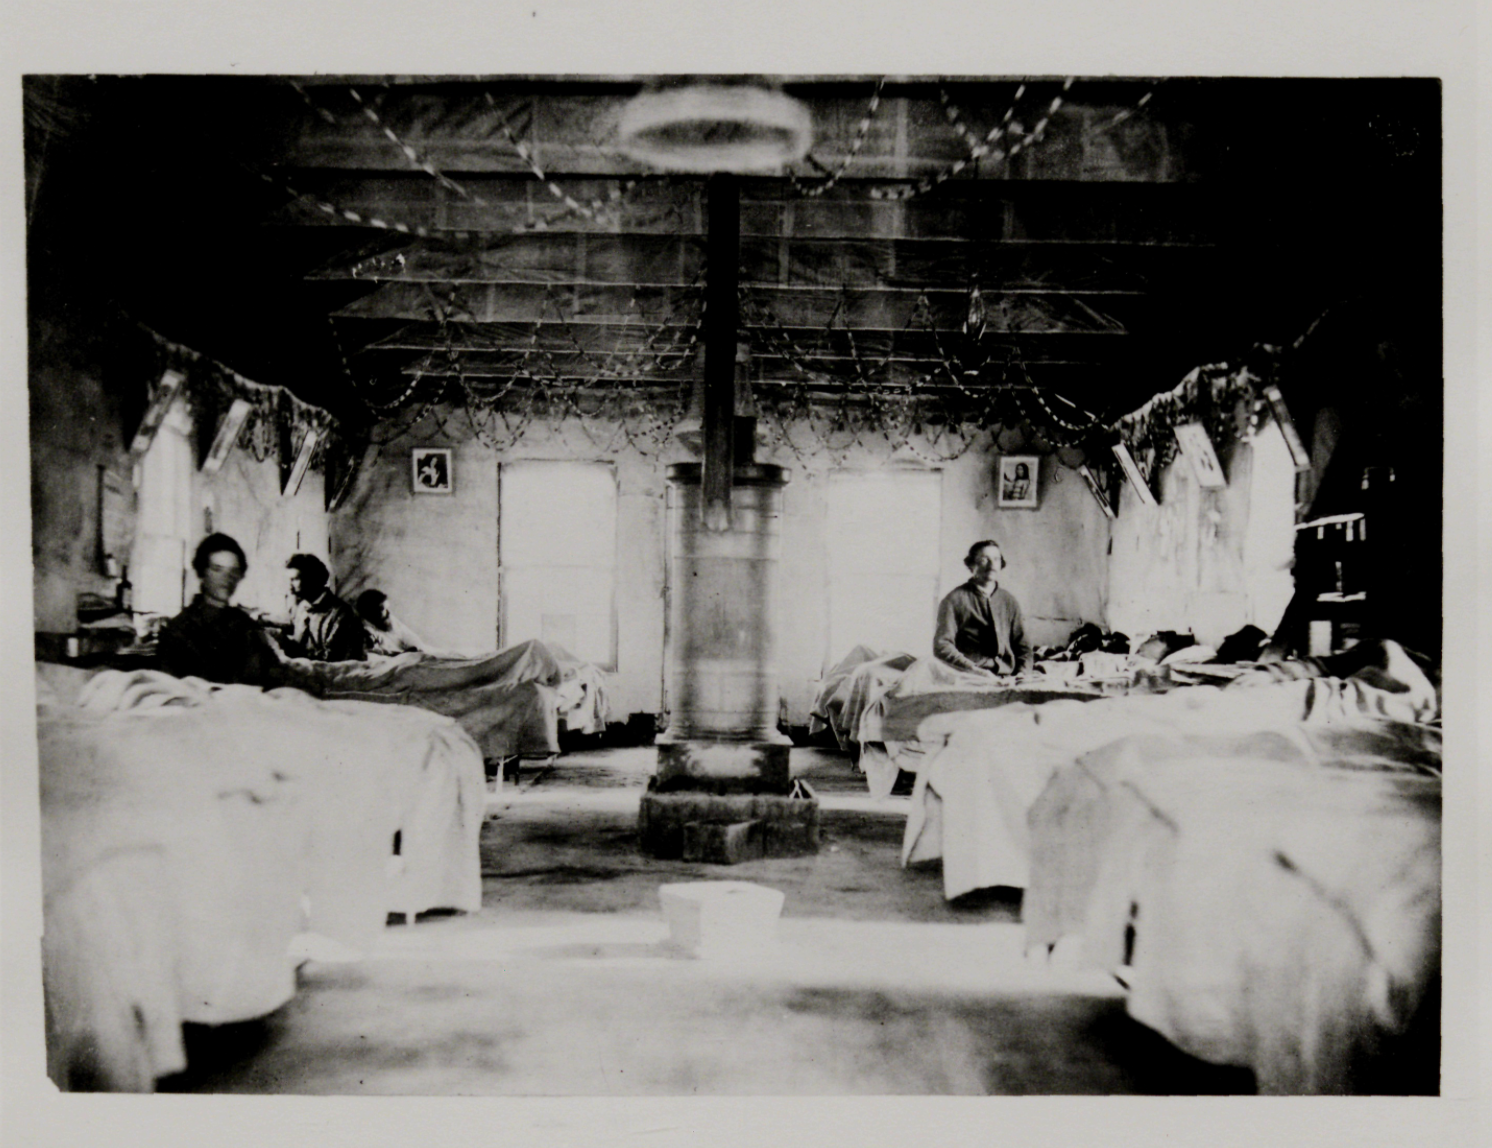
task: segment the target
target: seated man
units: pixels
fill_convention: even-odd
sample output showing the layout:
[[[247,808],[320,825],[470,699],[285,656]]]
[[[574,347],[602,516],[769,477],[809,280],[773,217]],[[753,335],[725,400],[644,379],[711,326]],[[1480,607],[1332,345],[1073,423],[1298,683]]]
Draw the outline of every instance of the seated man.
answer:
[[[329,591],[330,572],[321,560],[310,554],[295,554],[287,561],[287,568],[291,570],[290,588],[296,604],[292,620],[292,632],[284,647],[287,654],[323,661],[363,661],[366,656],[366,632],[360,620],[350,607]]]
[[[933,648],[938,659],[958,669],[968,671],[984,671],[997,676],[1031,671],[1034,657],[1024,634],[1022,610],[1012,594],[998,585],[998,574],[1007,565],[999,544],[992,539],[974,543],[964,561],[971,574],[969,581],[950,592],[939,605]]]
[[[248,568],[243,548],[227,534],[215,533],[205,537],[196,549],[192,564],[202,588],[186,608],[166,624],[159,635],[158,656],[162,669],[178,677],[192,676],[219,683],[242,683],[270,688],[281,684],[280,659],[261,625],[229,601]]]
[[[431,648],[388,610],[386,594],[376,589],[367,589],[359,596],[356,603],[356,610],[365,627],[369,653],[388,656],[409,652],[434,652]]]

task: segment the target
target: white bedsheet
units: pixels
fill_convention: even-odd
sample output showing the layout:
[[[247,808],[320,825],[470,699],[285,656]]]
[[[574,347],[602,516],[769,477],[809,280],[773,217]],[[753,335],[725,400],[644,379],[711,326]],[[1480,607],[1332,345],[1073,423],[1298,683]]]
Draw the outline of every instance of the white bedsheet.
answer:
[[[1421,726],[1385,724],[1377,730],[1309,727],[1304,744],[1272,735],[1138,737],[1116,741],[1060,770],[1032,811],[1034,870],[1023,908],[1029,945],[1081,938],[1076,950],[1092,967],[1119,971],[1130,988],[1128,1012],[1188,1052],[1209,1061],[1252,1067],[1261,1093],[1339,1093],[1359,1090],[1358,1070],[1412,1023],[1440,969],[1440,782],[1424,759],[1438,756]]]
[[[938,714],[921,722],[918,740],[938,747],[917,776],[903,844],[903,864],[942,858],[945,895],[950,899],[979,888],[997,886],[1026,887],[1030,873],[1029,811],[1056,769],[1120,737],[1149,733],[1227,734],[1274,730],[1299,738],[1298,727],[1384,719],[1419,724],[1436,716],[1435,689],[1393,643],[1387,643],[1386,665],[1345,680],[1325,678],[1244,684],[1243,679],[1226,688],[1194,686],[1163,694],[1011,704],[997,709]]]
[[[413,708],[354,702],[318,702],[295,690],[213,689],[189,681],[150,696],[166,704],[130,704],[128,693],[92,711],[69,701],[79,682],[51,672],[38,686],[45,940],[49,1070],[59,1085],[138,1089],[183,1066],[179,1030],[181,1020],[216,1024],[264,1015],[283,1004],[295,990],[291,940],[304,931],[318,934],[351,953],[368,949],[391,911],[480,907],[478,846],[485,792],[481,753],[454,721]],[[394,831],[402,837],[402,873],[391,870]]]

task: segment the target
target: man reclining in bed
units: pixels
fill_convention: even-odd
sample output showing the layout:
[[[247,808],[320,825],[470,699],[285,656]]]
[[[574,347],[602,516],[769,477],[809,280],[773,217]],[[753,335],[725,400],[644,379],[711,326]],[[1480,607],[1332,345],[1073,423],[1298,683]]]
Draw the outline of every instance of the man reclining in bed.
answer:
[[[985,673],[996,676],[1029,672],[1033,667],[1032,649],[1025,636],[1021,607],[1013,595],[999,585],[999,575],[1008,563],[998,542],[984,539],[972,545],[964,561],[972,577],[949,593],[939,605],[933,648],[937,659],[959,670]]]

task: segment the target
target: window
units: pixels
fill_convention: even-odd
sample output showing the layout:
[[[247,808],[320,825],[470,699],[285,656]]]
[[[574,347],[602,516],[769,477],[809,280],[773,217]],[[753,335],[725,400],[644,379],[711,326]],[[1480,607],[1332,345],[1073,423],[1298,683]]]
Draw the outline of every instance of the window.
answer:
[[[881,470],[870,472],[841,471],[830,475],[828,494],[829,614],[829,646],[825,664],[833,664],[857,644],[887,651],[905,651],[924,656],[930,653],[938,599],[940,563],[941,472]]]
[[[192,423],[183,403],[178,399],[170,408],[139,465],[138,510],[135,541],[129,570],[135,610],[173,615],[182,610],[189,541],[195,534],[193,490],[195,462],[191,436]]]
[[[617,484],[614,469],[605,463],[525,462],[504,463],[500,472],[499,531],[501,644],[506,647],[533,638],[558,645],[578,657],[610,669],[615,669],[615,592]]]

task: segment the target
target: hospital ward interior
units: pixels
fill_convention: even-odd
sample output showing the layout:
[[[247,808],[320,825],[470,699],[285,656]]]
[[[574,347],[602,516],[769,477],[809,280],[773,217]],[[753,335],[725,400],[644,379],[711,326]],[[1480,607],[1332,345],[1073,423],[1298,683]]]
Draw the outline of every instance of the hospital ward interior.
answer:
[[[31,75],[23,80],[35,700],[44,1030],[29,1035],[60,1091],[466,1096],[1438,1094],[1441,1074],[1442,480],[1441,90],[1435,80],[876,75]]]

